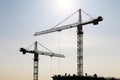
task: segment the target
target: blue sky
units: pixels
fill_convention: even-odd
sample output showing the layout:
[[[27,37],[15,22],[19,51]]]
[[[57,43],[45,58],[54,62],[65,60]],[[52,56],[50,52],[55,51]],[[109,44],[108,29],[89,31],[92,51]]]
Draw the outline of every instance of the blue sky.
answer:
[[[104,20],[103,22],[99,22],[101,23],[97,26],[89,25],[84,26],[84,73],[88,73],[88,75],[92,75],[96,72],[99,76],[114,77],[120,77],[120,46],[119,48],[120,42],[119,44],[120,38],[120,21],[120,8],[120,0],[70,0],[74,2],[73,3],[72,7],[64,9],[57,5],[56,0],[0,0],[0,79],[2,80],[6,80],[10,79],[15,80],[23,80],[27,79],[32,80],[33,61],[33,56],[31,55],[23,55],[19,52],[19,48],[21,47],[25,47],[26,48],[35,41],[41,42],[47,46],[49,48],[55,52],[64,54],[66,57],[65,59],[51,58],[44,56],[40,56],[40,71],[39,78],[49,80],[50,76],[54,74],[58,74],[60,70],[60,74],[68,73],[72,74],[76,73],[76,28],[63,31],[59,33],[53,33],[35,37],[32,35],[37,31],[39,31],[51,28],[64,19],[80,8],[92,16],[92,17],[103,16]],[[77,20],[78,15],[76,14],[62,25],[69,24],[76,22]],[[91,19],[84,14],[83,14],[83,20],[88,20]],[[40,50],[44,50],[41,48],[40,46]]]

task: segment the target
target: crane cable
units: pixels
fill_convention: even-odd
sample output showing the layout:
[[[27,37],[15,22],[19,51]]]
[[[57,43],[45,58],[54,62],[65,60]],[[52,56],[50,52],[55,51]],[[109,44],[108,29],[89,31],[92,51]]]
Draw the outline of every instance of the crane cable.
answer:
[[[52,70],[53,66],[52,67],[53,63],[53,58],[51,56],[50,65],[50,76],[53,75],[53,70],[52,72],[53,68]]]
[[[59,32],[58,41],[58,53],[61,53],[61,32]],[[62,59],[58,58],[58,72],[60,75],[61,71],[61,67],[60,62],[61,64],[61,60]]]
[[[54,53],[54,52],[46,47],[40,43],[38,42],[39,45],[45,49],[53,53]]]
[[[49,51],[53,53],[55,53],[53,51],[49,49],[39,42],[37,42],[40,46]],[[31,45],[26,48],[27,49],[29,50],[34,44],[33,42]]]
[[[86,12],[85,11],[81,9],[82,12],[92,19],[93,19],[95,18],[91,17],[91,15]]]
[[[34,44],[33,42],[31,45],[26,48],[28,51]]]
[[[72,16],[78,12],[79,11],[75,11],[74,13],[69,16],[59,23],[52,28],[50,29],[52,29],[58,26],[67,20]]]
[[[67,20],[71,17],[78,12],[78,10],[76,11],[72,14],[59,23],[52,28],[50,29],[52,29],[58,26]],[[93,17],[83,10],[81,9],[82,12],[92,19],[95,19]]]

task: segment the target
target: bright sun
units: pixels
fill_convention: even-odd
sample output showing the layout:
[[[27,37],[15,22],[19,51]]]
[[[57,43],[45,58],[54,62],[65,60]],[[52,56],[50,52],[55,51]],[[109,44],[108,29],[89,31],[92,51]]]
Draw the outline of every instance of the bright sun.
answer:
[[[62,9],[69,9],[73,7],[74,2],[73,1],[75,0],[56,0],[57,6]]]

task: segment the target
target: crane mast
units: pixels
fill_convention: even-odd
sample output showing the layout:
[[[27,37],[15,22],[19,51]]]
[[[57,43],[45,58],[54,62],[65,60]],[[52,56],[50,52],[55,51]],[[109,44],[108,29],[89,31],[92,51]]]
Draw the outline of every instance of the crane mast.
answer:
[[[37,42],[37,40],[34,44],[34,50],[29,50],[22,48],[20,48],[20,52],[23,52],[23,54],[29,53],[34,54],[34,58],[33,67],[34,68],[33,71],[33,80],[38,80],[38,76],[39,62],[39,55],[44,55],[52,57],[56,57],[65,58],[65,56],[61,54],[52,53],[48,52],[38,51]]]
[[[78,24],[80,25],[77,25],[77,75],[79,76],[83,76],[83,34],[81,22],[82,22],[81,12],[81,8],[79,11],[79,17]]]
[[[39,54],[35,53],[34,54],[34,63],[33,61],[34,67],[33,65],[34,69],[33,72],[34,76],[33,74],[33,80],[38,80],[38,73],[39,65],[38,67],[39,63],[39,59],[37,58],[39,58]],[[37,41],[36,41],[34,46],[34,50],[37,51],[38,51],[37,46]]]
[[[99,24],[100,21],[103,21],[103,18],[100,16],[99,16],[95,19],[90,20],[82,23],[81,9],[78,10],[79,14],[79,19],[77,23],[70,24],[58,27],[49,29],[48,30],[38,31],[40,32],[35,32],[34,36],[36,36],[50,33],[60,31],[71,28],[77,27],[77,75],[79,76],[83,76],[83,33],[82,29],[84,25],[92,24],[95,25]]]

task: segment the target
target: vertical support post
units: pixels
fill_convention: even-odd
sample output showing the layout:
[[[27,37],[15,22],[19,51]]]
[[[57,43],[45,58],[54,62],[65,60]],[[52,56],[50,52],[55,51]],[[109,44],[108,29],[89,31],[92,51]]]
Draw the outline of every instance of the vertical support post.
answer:
[[[39,55],[36,53],[34,53],[34,65],[33,76],[33,80],[38,80],[38,66],[39,58],[38,60]],[[35,43],[34,50],[37,51],[37,40]]]
[[[79,11],[79,20],[78,21],[79,25],[77,27],[77,75],[79,76],[83,76],[83,34],[81,22],[82,21],[81,10],[80,8]]]

